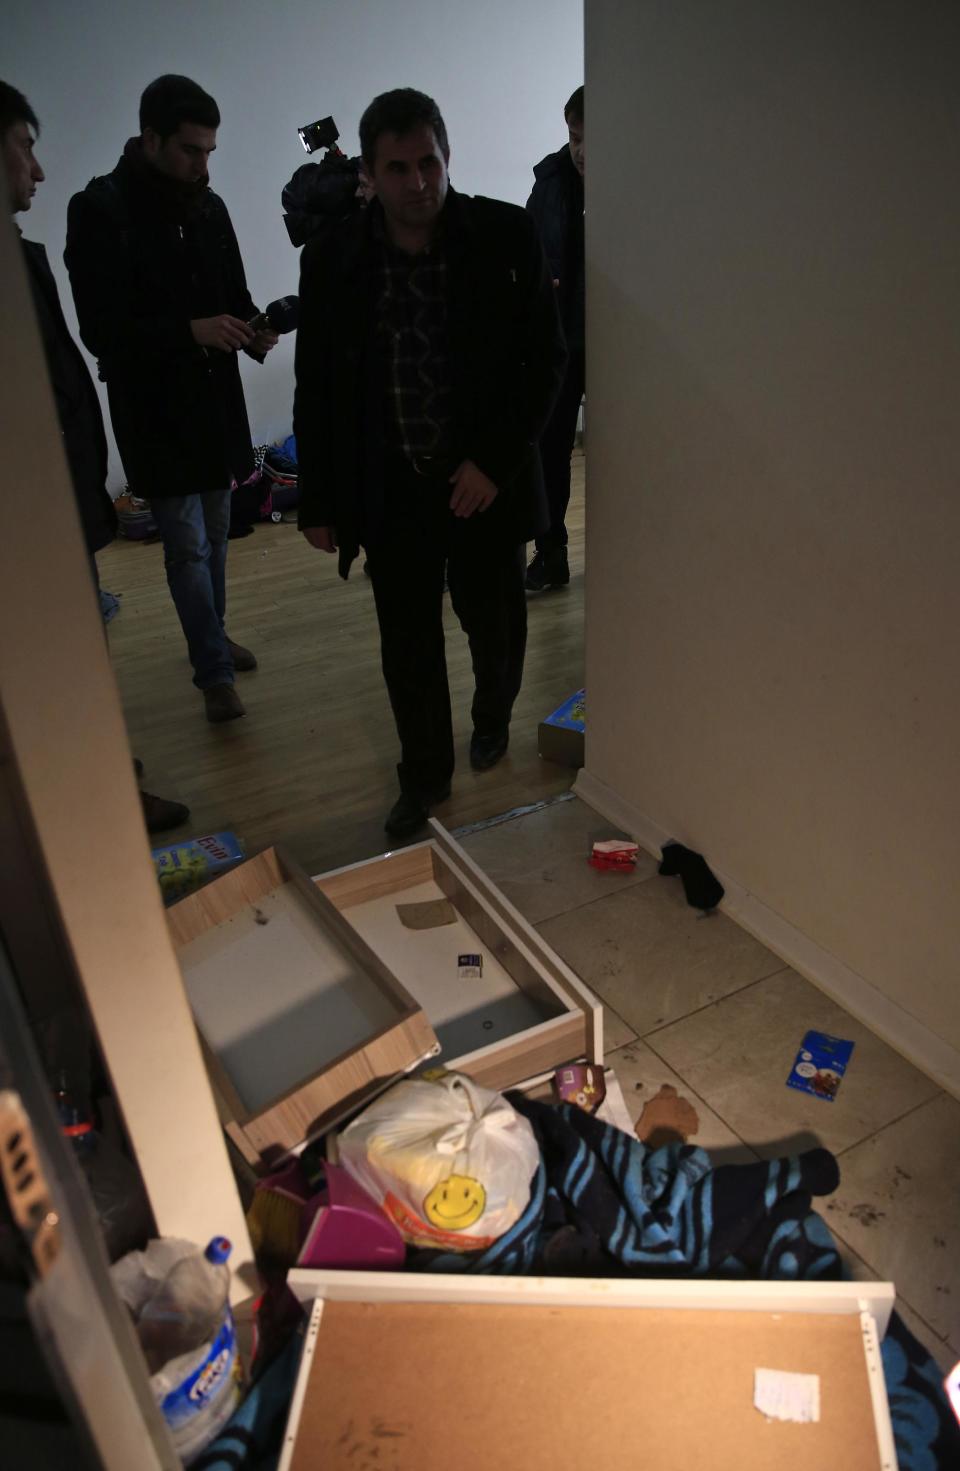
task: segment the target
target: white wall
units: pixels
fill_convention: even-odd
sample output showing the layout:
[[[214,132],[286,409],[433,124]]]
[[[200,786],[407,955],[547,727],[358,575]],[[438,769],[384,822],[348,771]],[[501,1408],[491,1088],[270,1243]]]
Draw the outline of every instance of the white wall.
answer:
[[[312,0],[86,0],[4,0],[2,78],[26,93],[43,127],[37,153],[48,175],[29,214],[18,218],[26,236],[46,242],[71,328],[76,326],[62,255],[67,199],[92,176],[112,169],[127,138],[137,131],[138,98],[147,82],[166,71],[189,74],[215,96],[223,119],[210,179],[231,210],[255,301],[261,304],[297,288],[298,254],[290,245],[281,219],[280,190],[305,157],[295,127],[331,113],[337,121],[344,151],[358,153],[357,128],[362,111],[375,94],[396,86],[415,86],[437,98],[451,137],[451,178],[459,189],[524,203],[532,183],[531,165],[566,139],[562,105],[583,77],[581,0],[421,0],[409,6],[394,0]],[[260,442],[290,432],[293,339],[285,340],[262,369],[242,358],[252,434]],[[111,485],[122,485],[121,470],[111,445]]]
[[[960,7],[931,0],[663,0],[592,0],[587,9],[587,82],[591,97],[588,187],[588,773],[659,827],[704,852],[710,862],[953,1048],[960,1048],[960,200],[958,181]]]

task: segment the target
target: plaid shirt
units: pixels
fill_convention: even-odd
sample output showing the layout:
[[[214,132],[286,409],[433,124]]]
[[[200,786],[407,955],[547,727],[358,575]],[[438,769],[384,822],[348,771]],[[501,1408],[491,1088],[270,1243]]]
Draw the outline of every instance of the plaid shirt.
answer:
[[[409,458],[443,453],[451,415],[452,388],[449,355],[447,309],[447,263],[441,243],[414,258],[396,250],[384,239],[378,318],[381,348],[385,369],[387,439]]]

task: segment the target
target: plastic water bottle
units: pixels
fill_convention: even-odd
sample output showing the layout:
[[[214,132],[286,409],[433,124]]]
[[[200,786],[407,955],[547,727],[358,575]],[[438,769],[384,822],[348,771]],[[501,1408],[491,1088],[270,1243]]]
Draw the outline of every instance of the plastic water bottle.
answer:
[[[232,1248],[226,1237],[213,1238],[203,1253],[195,1250],[179,1257],[141,1310],[136,1327],[151,1370],[151,1386],[182,1460],[187,1464],[221,1431],[240,1401],[241,1381],[234,1324],[228,1303],[230,1274],[226,1263]]]
[[[226,1264],[232,1247],[225,1237],[214,1237],[202,1254],[195,1252],[178,1260],[140,1311],[138,1333],[152,1374],[171,1360],[211,1342],[219,1328],[229,1297],[230,1272]]]

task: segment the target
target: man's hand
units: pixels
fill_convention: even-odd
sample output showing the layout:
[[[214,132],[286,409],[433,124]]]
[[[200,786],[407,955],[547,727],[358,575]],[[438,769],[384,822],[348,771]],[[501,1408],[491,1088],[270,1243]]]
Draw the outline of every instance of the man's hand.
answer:
[[[225,352],[230,352],[251,345],[254,340],[254,335],[245,322],[229,314],[221,314],[217,316],[190,320],[190,329],[195,341],[203,348],[212,348]]]
[[[312,527],[303,529],[302,533],[310,545],[315,549],[330,553],[337,551],[337,543],[334,527]]]
[[[449,479],[455,488],[450,503],[450,508],[456,517],[468,518],[476,512],[486,510],[499,493],[497,487],[479,468],[472,460],[464,460]]]
[[[259,355],[264,356],[279,343],[279,334],[270,328],[263,328],[255,333],[252,340],[248,345],[250,351]]]

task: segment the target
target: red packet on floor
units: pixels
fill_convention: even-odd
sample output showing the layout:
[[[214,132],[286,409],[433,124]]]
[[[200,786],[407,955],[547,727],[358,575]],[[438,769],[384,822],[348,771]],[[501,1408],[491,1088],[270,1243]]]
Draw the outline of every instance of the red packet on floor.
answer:
[[[631,872],[637,863],[638,844],[627,840],[612,839],[594,842],[589,862],[592,866],[600,870],[612,870],[624,872]]]

